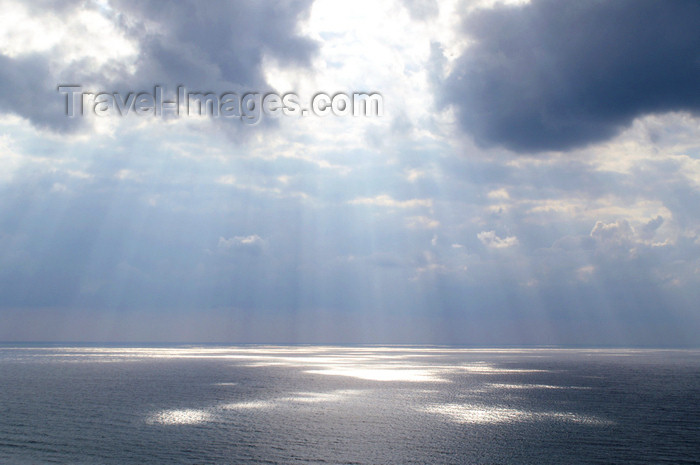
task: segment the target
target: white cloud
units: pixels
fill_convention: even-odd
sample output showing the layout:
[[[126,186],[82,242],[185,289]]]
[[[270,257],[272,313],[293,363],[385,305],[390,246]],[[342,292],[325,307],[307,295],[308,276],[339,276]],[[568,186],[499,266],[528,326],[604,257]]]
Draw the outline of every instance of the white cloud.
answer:
[[[227,239],[223,237],[219,237],[218,247],[222,249],[230,249],[235,247],[252,248],[259,248],[265,245],[266,241],[256,234],[246,236],[235,236]]]
[[[510,199],[510,196],[507,190],[503,188],[499,189],[490,191],[487,195],[487,197],[491,199],[506,200]]]
[[[478,239],[486,246],[490,248],[500,249],[505,248],[509,248],[518,245],[519,242],[516,236],[508,236],[504,238],[501,238],[496,235],[495,231],[491,230],[492,231],[483,231],[477,234]]]
[[[424,170],[416,169],[408,169],[410,170],[406,170],[405,176],[408,181],[413,182],[419,179],[424,178],[427,174]]]
[[[588,281],[595,271],[595,267],[592,265],[586,265],[581,267],[576,270],[576,274],[577,278],[581,281]]]
[[[362,197],[351,200],[348,204],[355,205],[367,205],[387,207],[398,208],[406,208],[429,207],[433,206],[433,199],[421,199],[397,200],[386,194],[382,194],[374,197]]]
[[[425,216],[412,216],[406,218],[406,223],[409,228],[414,229],[435,229],[440,226],[440,222],[432,218]]]
[[[653,247],[664,247],[675,243],[675,237],[671,236],[668,231],[660,231],[664,225],[665,221],[662,216],[658,216],[647,221],[640,221],[634,226],[628,221],[623,219],[612,222],[597,221],[590,233],[591,237],[597,240],[604,246],[627,246],[633,251],[635,246],[643,245]]]
[[[68,192],[68,188],[65,184],[59,183],[54,183],[52,187],[51,191],[57,193],[61,193]]]
[[[602,221],[597,221],[589,235],[606,243],[614,243],[619,244],[630,241],[634,238],[635,232],[627,220],[619,220],[612,223],[605,223]]]
[[[220,184],[229,185],[235,185],[236,183],[236,178],[232,175],[225,175],[218,178],[217,178],[216,182]]]
[[[137,173],[132,170],[128,169],[121,169],[114,174],[114,178],[121,180],[129,180],[138,182],[142,181],[141,174]]]

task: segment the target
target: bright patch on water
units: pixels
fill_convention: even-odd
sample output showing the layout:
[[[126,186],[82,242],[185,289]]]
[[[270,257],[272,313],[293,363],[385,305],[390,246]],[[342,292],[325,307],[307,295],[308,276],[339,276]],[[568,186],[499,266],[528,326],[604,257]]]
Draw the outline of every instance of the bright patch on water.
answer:
[[[342,376],[374,381],[392,381],[415,382],[443,382],[447,381],[437,375],[436,371],[427,369],[412,369],[390,368],[356,368],[336,367],[319,370],[307,370],[306,373],[336,376]]]
[[[243,401],[245,402],[240,402],[225,404],[221,406],[222,409],[229,410],[246,410],[265,409],[269,409],[274,406],[274,402],[264,401]]]
[[[559,386],[543,384],[517,384],[495,383],[489,383],[487,386],[491,388],[498,389],[516,389],[514,390],[523,389],[586,389],[582,388],[573,386]]]
[[[427,407],[422,411],[444,415],[457,423],[474,424],[492,424],[526,422],[553,420],[592,425],[608,425],[613,423],[609,421],[593,417],[564,412],[536,412],[519,409],[472,404],[444,404]]]
[[[211,414],[203,410],[191,409],[183,409],[181,410],[166,410],[153,415],[147,419],[147,423],[154,423],[167,425],[184,424],[200,424],[211,420]]]
[[[502,368],[498,368],[487,364],[477,363],[478,364],[463,365],[455,368],[463,371],[471,373],[486,374],[508,374],[531,373],[541,373],[546,372],[546,370],[530,369],[522,369]]]
[[[620,351],[541,349],[504,350],[422,347],[215,346],[194,347],[175,346],[142,348],[96,347],[0,347],[0,463],[103,463],[107,464],[214,463],[272,464],[343,463],[367,464],[382,463],[543,463],[561,465],[580,463],[697,463],[700,351]]]
[[[356,395],[363,391],[355,390],[335,390],[337,391],[325,392],[298,392],[289,397],[282,398],[280,401],[284,401],[304,403],[335,402],[341,401],[348,397]]]

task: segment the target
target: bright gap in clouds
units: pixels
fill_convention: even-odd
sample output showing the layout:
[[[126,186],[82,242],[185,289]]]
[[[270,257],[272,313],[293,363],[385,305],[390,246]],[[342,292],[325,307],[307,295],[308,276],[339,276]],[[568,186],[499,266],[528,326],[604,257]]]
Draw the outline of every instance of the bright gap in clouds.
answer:
[[[109,16],[109,12],[82,9],[74,16],[66,18],[48,11],[37,12],[29,6],[19,3],[8,2],[4,5],[2,18],[0,20],[0,48],[5,56],[16,57],[28,54],[55,51],[57,56],[53,64],[57,72],[74,62],[83,60],[83,66],[88,63],[92,66],[100,67],[117,62],[125,64],[136,60],[139,46],[123,34]],[[134,66],[127,66],[126,70],[135,71]],[[86,36],[91,39],[85,41]]]

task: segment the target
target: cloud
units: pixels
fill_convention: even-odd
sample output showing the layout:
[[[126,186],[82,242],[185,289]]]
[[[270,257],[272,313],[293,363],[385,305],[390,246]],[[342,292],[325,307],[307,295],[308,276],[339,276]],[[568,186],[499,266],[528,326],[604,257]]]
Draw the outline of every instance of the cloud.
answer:
[[[650,220],[644,225],[640,229],[639,233],[642,238],[647,240],[653,238],[657,230],[662,226],[664,222],[664,218],[659,214],[657,217]]]
[[[333,1],[316,0],[308,22],[309,2],[285,2],[273,14],[263,11],[271,2],[168,6],[114,1],[98,2],[27,3],[27,14],[6,16],[0,29],[0,78],[6,81],[0,93],[0,159],[5,169],[0,178],[0,310],[9,322],[1,327],[6,338],[122,338],[142,340],[155,336],[185,340],[406,342],[512,344],[523,343],[694,344],[700,323],[694,304],[700,297],[700,119],[683,112],[643,116],[607,144],[544,157],[503,157],[504,150],[464,146],[453,137],[453,115],[483,145],[503,145],[522,151],[536,150],[522,141],[530,133],[503,122],[511,113],[528,122],[555,108],[563,125],[591,119],[616,128],[627,124],[591,111],[602,104],[588,84],[592,71],[609,81],[623,68],[657,55],[654,48],[613,66],[594,66],[604,53],[594,49],[585,68],[564,52],[603,39],[589,32],[606,22],[588,23],[593,11],[624,8],[627,2],[547,3],[504,7],[501,1],[460,2],[467,21],[459,32],[451,2],[441,3],[437,15],[417,24],[395,1],[378,2],[369,15],[355,6],[339,11]],[[122,91],[126,86],[143,87],[166,80],[184,83],[191,91],[273,85],[298,92],[377,89],[394,110],[381,120],[311,118],[281,119],[274,129],[260,125],[242,145],[237,130],[222,132],[216,120],[100,120],[79,133],[64,136],[62,111],[38,105],[44,99],[63,105],[55,84],[85,82]],[[449,72],[440,96],[457,111],[432,112],[429,83]],[[569,144],[572,139],[554,137],[561,128],[550,126],[530,134],[539,144]],[[461,73],[479,82],[513,90],[480,94],[456,77]],[[552,84],[552,76],[566,76],[567,113],[552,104],[564,90]],[[614,30],[605,48],[631,48]],[[418,18],[434,2],[409,2]],[[674,33],[659,35],[659,48],[667,48]],[[636,113],[647,96],[624,104]],[[541,70],[539,56],[561,60]],[[641,0],[637,20],[647,16],[649,4]],[[553,32],[554,24],[566,24],[572,35]],[[666,15],[680,8],[681,2],[665,2]],[[35,101],[25,100],[38,87],[46,95]],[[493,32],[497,20],[516,26]],[[497,44],[503,45],[502,61],[493,61]],[[607,100],[615,110],[622,105],[612,93]],[[496,73],[509,64],[514,78]],[[322,43],[318,56],[308,36]],[[639,80],[655,77],[641,68]],[[36,127],[62,128],[58,135]],[[540,69],[545,83],[530,78]],[[615,20],[626,28],[632,17]]]
[[[265,83],[261,73],[261,65],[264,54],[269,54],[285,62],[297,64],[308,64],[310,57],[316,46],[311,40],[298,35],[297,22],[307,15],[311,4],[310,0],[290,0],[283,2],[264,1],[251,3],[242,1],[201,4],[193,1],[179,2],[166,8],[156,1],[117,0],[111,3],[118,14],[121,25],[130,36],[138,38],[140,45],[139,73],[163,81],[172,81],[175,77],[190,86],[223,83],[228,83],[255,87]]]
[[[0,54],[0,112],[13,113],[28,118],[36,125],[40,127],[50,126],[56,130],[65,129],[71,126],[76,126],[81,121],[65,117],[65,103],[57,92],[57,83],[52,80],[48,60],[40,54],[31,54],[27,56],[11,57]]]
[[[598,242],[601,252],[609,256],[625,259],[636,256],[642,250],[653,248],[667,247],[673,244],[674,240],[670,237],[663,237],[664,241],[654,240],[658,230],[664,222],[663,217],[659,216],[635,228],[626,220],[618,220],[614,222],[606,223],[602,221],[597,221],[590,233],[590,237]]]
[[[439,7],[436,0],[403,0],[403,4],[408,11],[412,19],[417,20],[424,20],[433,18],[438,15]]]
[[[25,8],[37,17],[32,21],[30,35],[60,36],[63,40],[17,48],[2,47],[0,54],[0,111],[15,114],[28,119],[38,127],[48,127],[54,130],[76,129],[85,123],[83,118],[65,118],[65,96],[57,92],[58,84],[80,84],[94,91],[123,92],[152,91],[154,85],[162,84],[172,93],[178,84],[184,84],[189,90],[202,92],[251,91],[263,92],[271,87],[264,78],[262,67],[264,56],[273,57],[283,64],[295,66],[306,66],[317,49],[317,43],[299,33],[298,22],[307,16],[312,2],[307,0],[208,3],[203,5],[190,1],[179,2],[164,8],[161,3],[154,1],[113,0],[107,4],[74,2],[59,6],[38,2],[33,5],[3,5],[10,10],[20,12]],[[57,18],[71,18],[68,28]],[[22,42],[18,31],[10,44]],[[98,21],[100,28],[92,27]]]
[[[432,207],[433,203],[432,199],[419,199],[397,200],[386,194],[382,194],[374,197],[361,197],[354,199],[349,202],[352,205],[368,205],[398,208]]]
[[[432,218],[424,216],[412,216],[406,218],[406,223],[409,228],[414,229],[434,229],[440,227],[440,222]]]
[[[613,243],[622,243],[631,241],[634,235],[634,231],[627,220],[620,220],[613,223],[605,223],[601,221],[597,221],[590,234],[594,238],[598,239],[604,242]]]
[[[493,190],[489,192],[488,192],[487,196],[489,199],[500,200],[508,200],[510,199],[510,195],[506,189],[500,188],[502,189]]]
[[[243,248],[254,250],[259,250],[263,248],[265,244],[265,240],[255,234],[254,235],[244,236],[235,236],[227,239],[223,237],[219,237],[218,246],[220,249]]]
[[[533,152],[569,149],[608,139],[616,135],[637,117],[648,114],[675,111],[700,112],[700,93],[696,90],[700,77],[700,36],[697,32],[700,21],[700,3],[696,1],[617,0],[605,2],[590,0],[574,1],[534,0],[528,4],[517,7],[500,5],[492,9],[479,10],[465,16],[462,32],[474,41],[455,62],[452,71],[441,86],[442,103],[456,107],[459,125],[482,146],[499,145],[517,152]]]
[[[518,240],[516,236],[508,236],[504,238],[501,238],[496,235],[495,231],[483,231],[477,234],[478,239],[486,246],[489,248],[493,248],[497,249],[506,248],[512,247],[518,245]]]

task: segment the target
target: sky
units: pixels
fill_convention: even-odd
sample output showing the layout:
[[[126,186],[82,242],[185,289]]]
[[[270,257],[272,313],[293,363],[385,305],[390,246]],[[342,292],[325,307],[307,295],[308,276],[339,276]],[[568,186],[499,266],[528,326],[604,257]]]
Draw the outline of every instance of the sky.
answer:
[[[700,2],[693,0],[541,0],[521,1],[463,0],[305,0],[161,3],[156,1],[92,0],[59,2],[2,0],[0,36],[0,341],[98,341],[547,345],[698,346],[700,330]],[[212,116],[100,115],[66,116],[66,94],[57,90],[63,84],[124,96],[161,87],[172,97],[178,85],[201,92],[295,93],[305,103],[318,93],[376,92],[382,96],[381,116],[263,116],[257,124]]]

